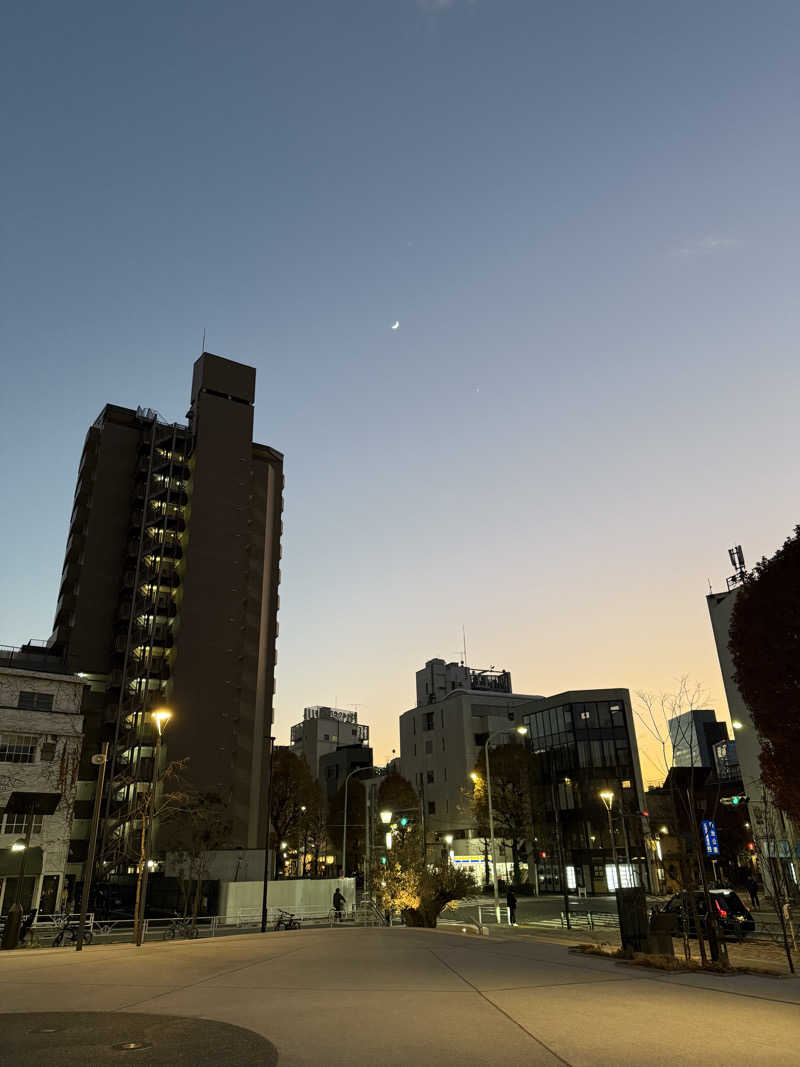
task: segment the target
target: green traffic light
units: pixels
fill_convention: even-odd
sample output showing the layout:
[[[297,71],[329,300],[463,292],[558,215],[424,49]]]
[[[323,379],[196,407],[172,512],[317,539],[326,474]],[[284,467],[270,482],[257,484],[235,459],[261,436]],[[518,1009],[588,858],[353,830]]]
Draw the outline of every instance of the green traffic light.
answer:
[[[408,822],[408,818],[406,816],[402,816],[404,817],[401,817],[400,822],[401,826],[405,827],[406,826]]]
[[[739,796],[733,796],[731,799],[733,805],[735,806],[739,804],[742,798]]]

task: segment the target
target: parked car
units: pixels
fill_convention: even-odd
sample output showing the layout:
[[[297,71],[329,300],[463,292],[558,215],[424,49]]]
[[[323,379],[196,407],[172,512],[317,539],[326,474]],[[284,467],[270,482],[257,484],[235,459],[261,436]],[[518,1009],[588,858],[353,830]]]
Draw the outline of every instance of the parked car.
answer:
[[[747,933],[755,932],[755,922],[751,913],[734,890],[727,889],[711,889],[709,894],[718,927],[727,935],[742,939]],[[683,932],[684,913],[687,915],[690,936],[696,936],[693,917],[687,892],[678,892],[661,908],[666,913],[675,915],[677,930]],[[704,934],[707,927],[706,902],[704,893],[697,889],[694,893],[696,911]]]

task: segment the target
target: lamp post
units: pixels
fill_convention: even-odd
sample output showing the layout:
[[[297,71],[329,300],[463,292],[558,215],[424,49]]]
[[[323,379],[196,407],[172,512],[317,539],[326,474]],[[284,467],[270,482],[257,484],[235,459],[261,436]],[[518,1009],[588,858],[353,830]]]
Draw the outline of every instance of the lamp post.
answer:
[[[76,942],[76,951],[81,951],[83,946],[87,912],[89,903],[91,885],[93,874],[101,805],[105,772],[108,754],[109,743],[104,741],[101,753],[92,756],[91,762],[98,767],[98,773],[90,834],[89,845],[84,876],[80,914]]]
[[[614,791],[606,790],[599,794],[607,811],[608,823],[613,855],[613,860],[617,875],[617,887],[622,889],[622,883],[617,851],[616,843],[613,830],[612,815],[612,808],[614,800]]]
[[[137,946],[141,946],[143,938],[149,872],[152,864],[153,826],[155,814],[156,792],[158,781],[158,773],[161,755],[163,731],[172,716],[172,712],[166,708],[159,708],[152,713],[152,718],[156,726],[157,732],[156,741],[153,756],[153,769],[149,801],[146,816],[147,820],[144,865],[142,873],[139,907],[139,913],[137,917],[135,942]]]
[[[454,852],[452,848],[454,838],[453,834],[446,834],[443,839],[446,846],[446,859],[448,860],[448,864],[451,865],[454,858]]]
[[[264,835],[264,867],[262,893],[261,933],[265,933],[267,928],[268,904],[268,890],[270,878],[270,858],[269,849],[271,829],[271,808],[273,773],[274,738],[270,736],[267,740],[268,750],[268,757],[267,761],[268,773],[265,824]]]
[[[302,873],[298,872],[300,878],[305,879],[306,875],[306,864],[308,833],[308,827],[306,819],[303,817],[303,832],[302,843],[303,847],[302,864]],[[300,810],[302,816],[305,816],[307,809],[307,805],[301,805]],[[298,834],[298,853],[299,855],[301,840]]]
[[[495,840],[491,784],[491,779],[489,753],[489,747],[493,738],[507,733],[506,728],[492,732],[487,738],[484,747],[487,788],[488,808],[492,861],[493,890],[495,906],[496,922],[500,926],[500,911],[497,869],[496,844]],[[515,731],[521,735],[525,735],[528,727],[518,726]]]
[[[343,831],[342,873],[342,877],[347,877],[346,870],[346,856],[347,834],[348,812],[348,797],[349,781],[352,776],[357,773],[367,771],[373,771],[377,769],[374,765],[369,767],[356,767],[346,776],[345,783],[344,808]],[[368,791],[365,790],[368,810]],[[367,828],[365,819],[365,832]]]

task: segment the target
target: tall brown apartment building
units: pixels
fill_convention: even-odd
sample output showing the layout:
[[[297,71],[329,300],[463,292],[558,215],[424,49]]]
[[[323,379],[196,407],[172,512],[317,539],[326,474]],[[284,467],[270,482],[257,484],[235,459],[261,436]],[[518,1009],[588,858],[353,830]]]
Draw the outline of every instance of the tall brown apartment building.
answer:
[[[135,797],[153,777],[154,731],[148,711],[165,704],[174,712],[165,737],[165,759],[189,759],[184,773],[199,788],[219,790],[229,800],[233,829],[230,845],[256,848],[263,839],[266,743],[272,723],[283,502],[283,454],[253,441],[255,369],[206,352],[195,362],[187,423],[166,423],[154,410],[107,405],[87,433],[80,464],[51,646],[63,648],[70,668],[89,676],[95,710],[89,714],[87,745],[93,752],[102,736],[113,742],[106,808],[105,854],[119,870],[135,852]]]

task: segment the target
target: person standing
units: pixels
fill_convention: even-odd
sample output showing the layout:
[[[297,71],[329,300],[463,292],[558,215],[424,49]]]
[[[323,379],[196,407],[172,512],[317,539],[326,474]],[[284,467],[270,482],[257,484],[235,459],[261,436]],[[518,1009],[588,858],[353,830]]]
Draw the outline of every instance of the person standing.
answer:
[[[746,882],[746,887],[750,896],[751,902],[751,906],[754,908],[759,908],[760,904],[758,892],[758,887],[757,883],[752,875],[749,875]]]
[[[513,926],[517,925],[516,920],[516,916],[517,898],[511,887],[508,888],[506,900],[509,911],[509,920],[511,925]]]

